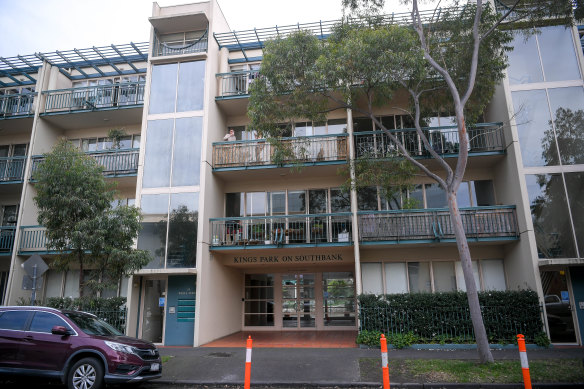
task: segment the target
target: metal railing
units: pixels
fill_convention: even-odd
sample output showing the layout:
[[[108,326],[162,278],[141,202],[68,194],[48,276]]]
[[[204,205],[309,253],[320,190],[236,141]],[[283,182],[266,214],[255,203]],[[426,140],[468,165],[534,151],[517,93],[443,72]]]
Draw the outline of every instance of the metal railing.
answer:
[[[418,210],[381,211],[360,211],[358,217],[360,241],[387,241],[428,240],[455,239],[454,232],[448,209],[420,209]],[[515,206],[490,206],[486,207],[460,208],[460,212],[467,239],[480,239],[515,238],[519,235]]]
[[[298,215],[265,216],[226,218],[220,218],[210,219],[211,227],[211,247],[226,246],[276,245],[278,246],[292,244],[310,244],[345,243],[349,244],[352,242],[351,213],[332,213],[330,214]]]
[[[16,228],[12,226],[0,226],[0,255],[4,254],[6,255],[12,253],[14,245],[15,234]]]
[[[439,307],[406,309],[402,307],[389,307],[359,308],[360,330],[379,331],[385,334],[404,334],[410,332],[426,340],[435,340],[457,338],[462,341],[474,341],[474,333],[468,307]],[[488,306],[480,306],[488,336],[499,341],[505,340],[512,343],[517,334],[539,334],[542,330],[542,321],[533,320],[534,317],[541,317],[541,305],[525,305],[512,307]]]
[[[398,155],[398,147],[384,131],[355,132],[355,157],[384,158]],[[482,123],[467,129],[469,144],[469,153],[503,151],[505,147],[502,123]],[[441,155],[458,154],[460,150],[459,135],[456,126],[444,126],[442,127],[424,127],[423,131],[434,151]],[[418,157],[431,157],[430,153],[425,147],[421,138],[414,129],[403,129],[399,130],[391,130],[404,146],[411,156]]]
[[[16,94],[0,95],[0,118],[23,115],[33,114],[33,106],[34,98],[35,94],[29,93],[23,94]]]
[[[178,55],[206,52],[208,47],[208,31],[204,31],[201,37],[184,42],[183,40],[172,42],[171,41],[165,42],[161,42],[159,38],[155,33],[153,47],[153,57],[161,56]]]
[[[241,71],[226,73],[219,73],[215,75],[219,80],[220,89],[219,94],[220,97],[247,95],[249,94],[249,86],[255,79],[259,77],[259,73],[258,69],[253,71]]]
[[[286,138],[282,138],[281,146],[277,148],[269,143],[264,139],[244,141],[218,142],[213,143],[213,168],[243,167],[269,165],[282,165],[296,163],[312,163],[336,161],[343,161],[347,159],[347,134],[334,134],[328,135]]]
[[[20,226],[20,235],[18,249],[21,252],[28,252],[47,251],[47,244],[46,229],[44,226],[35,226]]]
[[[137,174],[138,167],[139,151],[138,147],[131,149],[113,149],[90,152],[86,152],[86,154],[94,158],[99,165],[104,166],[103,174],[107,176],[133,175]],[[44,160],[44,156],[32,156],[32,165],[31,180],[34,180],[34,174],[40,163]]]
[[[0,157],[0,184],[4,182],[15,182],[22,181],[24,176],[24,169],[26,162],[26,156],[18,156],[14,157]]]
[[[128,82],[114,84],[53,90],[42,92],[46,96],[45,105],[45,113],[78,110],[92,110],[137,105],[141,105],[144,101],[144,96],[145,82]]]
[[[80,307],[79,311],[85,312],[93,314],[99,318],[106,322],[123,333],[125,333],[127,317],[127,308],[122,308],[118,310],[103,310],[99,309],[95,310],[85,310]]]

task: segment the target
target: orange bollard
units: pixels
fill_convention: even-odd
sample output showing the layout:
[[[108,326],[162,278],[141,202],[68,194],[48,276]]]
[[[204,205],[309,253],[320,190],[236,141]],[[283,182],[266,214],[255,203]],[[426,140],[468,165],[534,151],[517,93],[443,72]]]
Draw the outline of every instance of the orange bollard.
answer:
[[[382,366],[383,388],[384,389],[389,389],[390,387],[389,375],[388,360],[388,356],[387,341],[384,335],[383,333],[380,340],[381,346]]]
[[[526,351],[524,335],[518,333],[517,337],[520,356],[522,370],[525,389],[532,389],[528,361]]]
[[[252,344],[252,339],[250,335],[247,340],[246,349],[246,353],[245,374],[244,389],[250,389],[250,384],[251,366]]]

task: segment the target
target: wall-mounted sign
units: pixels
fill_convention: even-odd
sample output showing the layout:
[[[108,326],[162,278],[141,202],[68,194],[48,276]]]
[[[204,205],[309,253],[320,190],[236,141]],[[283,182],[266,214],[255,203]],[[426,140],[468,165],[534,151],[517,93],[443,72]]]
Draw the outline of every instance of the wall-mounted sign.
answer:
[[[288,255],[266,256],[237,256],[233,257],[233,264],[263,264],[286,263],[326,263],[343,261],[343,254],[338,253],[336,254],[320,254],[298,255]]]
[[[159,297],[159,307],[164,307],[165,303],[165,298],[163,297]]]

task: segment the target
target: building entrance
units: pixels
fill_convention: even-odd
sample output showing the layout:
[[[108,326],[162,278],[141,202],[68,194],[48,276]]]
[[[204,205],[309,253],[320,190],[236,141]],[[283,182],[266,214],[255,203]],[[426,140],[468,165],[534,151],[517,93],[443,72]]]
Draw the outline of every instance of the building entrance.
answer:
[[[576,343],[576,336],[573,315],[572,317],[573,310],[571,302],[571,292],[568,284],[565,270],[557,271],[541,271],[542,284],[545,297],[545,303],[547,318],[550,334],[550,338],[553,343]]]
[[[166,279],[145,279],[143,284],[142,301],[141,338],[154,343],[162,343],[163,339],[164,310],[166,291]]]

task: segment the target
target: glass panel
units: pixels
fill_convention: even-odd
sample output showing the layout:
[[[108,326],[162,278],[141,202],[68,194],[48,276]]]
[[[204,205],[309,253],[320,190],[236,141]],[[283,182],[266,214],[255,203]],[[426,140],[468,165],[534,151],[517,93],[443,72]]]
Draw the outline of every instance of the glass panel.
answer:
[[[565,178],[568,196],[570,204],[577,241],[580,253],[580,257],[584,256],[584,217],[582,217],[584,214],[584,172],[578,173],[566,173]]]
[[[156,343],[162,343],[162,335],[164,312],[164,307],[159,307],[159,299],[166,296],[166,284],[165,280],[146,280],[144,286],[144,307],[142,315],[142,334],[141,338],[148,341]]]
[[[574,321],[572,315],[572,310],[570,304],[570,292],[567,283],[566,273],[563,269],[559,271],[542,271],[541,275],[546,311],[550,333],[550,338],[552,342],[576,342],[576,337],[574,327]]]
[[[121,149],[125,149],[132,148],[132,136],[124,136],[119,139],[119,148]],[[139,141],[138,143],[138,148],[139,146]]]
[[[132,148],[140,148],[141,135],[134,135],[133,137]]]
[[[408,273],[409,289],[411,293],[420,292],[431,292],[430,268],[428,262],[408,262]]]
[[[554,120],[557,143],[563,164],[580,164],[584,163],[584,91],[582,87],[571,87],[552,89],[548,90],[551,109]],[[556,145],[552,130],[548,129],[545,133],[545,137],[542,141],[543,151],[548,159],[555,155],[556,151]]]
[[[70,330],[72,329],[65,321],[58,316],[54,314],[47,312],[36,312],[31,322],[30,326],[29,331],[36,332],[46,333],[51,334],[53,326],[62,326]]]
[[[564,188],[561,175],[526,175],[527,190],[529,195],[531,212],[538,251],[539,258],[571,258],[576,256],[574,241],[569,217]]]
[[[546,166],[558,164],[558,157],[556,148],[547,143],[547,139],[553,139],[553,131],[549,124],[551,119],[545,90],[534,90],[530,91],[520,91],[512,93],[515,114],[518,131],[519,140],[524,166]]]
[[[3,313],[0,317],[0,329],[11,330],[23,330],[28,317],[30,313],[29,311],[8,311]]]
[[[198,219],[198,213],[199,193],[179,193],[171,195],[171,199],[169,220],[167,268],[194,268],[196,265],[196,258]]]
[[[467,207],[471,207],[471,199],[469,189],[469,183],[467,182],[462,182],[459,187],[458,191],[457,192],[457,197],[458,207],[461,208]]]
[[[382,282],[381,263],[362,263],[361,265],[363,294],[382,294],[383,292]]]
[[[350,193],[344,191],[340,189],[334,188],[330,190],[331,196],[331,213],[344,212],[351,212]]]
[[[466,286],[462,269],[462,265],[460,261],[456,261],[455,264],[456,271],[457,285],[458,290],[462,291],[466,291]],[[475,281],[476,288],[480,291],[480,282],[478,269],[478,265],[477,261],[472,261],[471,264],[473,270],[473,274]]]
[[[150,251],[153,258],[149,264],[144,267],[148,269],[153,269],[164,268],[165,264],[166,244],[168,213],[168,208],[169,194],[158,194],[156,195],[142,195],[141,208],[143,215],[142,229],[139,234],[137,245],[138,249]]]
[[[373,131],[373,123],[371,119],[367,118],[353,118],[353,131],[356,132],[369,131]]]
[[[245,286],[265,286],[269,287],[274,286],[274,274],[245,274]]]
[[[358,200],[359,210],[370,210],[377,211],[378,207],[377,188],[375,187],[368,187],[364,188],[359,188],[357,195]]]
[[[326,213],[327,211],[327,192],[326,188],[321,190],[308,190],[309,196],[309,214],[313,214]]]
[[[165,120],[149,121],[147,131],[147,141],[145,153],[145,157],[143,183],[143,187],[147,188],[158,187],[168,187],[170,183],[171,150],[172,144],[172,135],[173,119]]]
[[[339,134],[347,132],[346,126],[347,128],[346,120],[344,119],[333,119],[328,121],[328,134]]]
[[[481,269],[483,278],[484,290],[486,291],[493,290],[498,291],[502,291],[506,290],[505,274],[504,269],[504,264],[502,259],[493,259],[489,260],[481,260]]]
[[[152,71],[152,76],[149,106],[149,114],[170,113],[175,111],[176,88],[177,82],[177,74],[178,66],[177,62],[172,64],[158,65],[153,66]]]
[[[494,191],[493,181],[489,180],[481,180],[477,181],[473,181],[472,183],[474,199],[476,206],[489,206],[496,205]]]
[[[306,208],[305,191],[288,191],[288,214],[301,214],[306,213]]]
[[[186,62],[180,63],[177,99],[177,106],[176,111],[179,112],[199,110],[203,110],[204,87],[205,65],[205,61],[196,61],[192,62]]]
[[[13,150],[12,155],[15,156],[26,156],[27,145],[25,144],[15,144],[17,145],[13,145]]]
[[[385,263],[385,269],[386,293],[389,294],[407,293],[408,291],[407,279],[406,270],[406,265],[404,261],[400,263]]]
[[[316,122],[314,123],[313,124],[313,135],[326,135],[327,133],[326,121],[321,123]]]
[[[425,184],[427,208],[446,208],[448,205],[446,197],[446,193],[443,189],[439,184]]]
[[[246,212],[247,216],[265,216],[267,208],[266,197],[266,192],[252,192],[247,194],[247,199]]]
[[[415,201],[414,208],[424,208],[423,191],[422,185],[415,185],[413,191],[412,189],[409,193],[409,197]]]
[[[511,85],[516,84],[521,84],[539,82],[543,81],[541,66],[535,35],[531,36],[527,39],[521,34],[517,32],[512,43],[513,51],[507,53],[509,60],[508,76]]]
[[[445,292],[456,291],[456,278],[455,273],[454,262],[440,262],[436,261],[432,263],[434,278],[434,292]]]
[[[544,27],[540,29],[541,33],[537,37],[539,43],[545,76],[546,81],[576,80],[581,78],[578,67],[572,35],[572,27],[556,26]]]
[[[194,186],[199,185],[200,181],[201,150],[202,132],[202,117],[195,117],[193,118],[186,118],[176,119],[175,132],[172,176],[172,186]]]
[[[226,193],[226,208],[225,217],[241,217],[245,215],[243,215],[244,203],[244,193]]]
[[[272,192],[271,194],[270,192],[271,202],[271,214],[274,215],[284,215],[286,212],[285,203],[285,199],[286,197],[285,192]]]
[[[256,314],[250,315],[246,314],[245,316],[245,320],[244,325],[247,326],[274,326],[274,315],[272,314]]]

